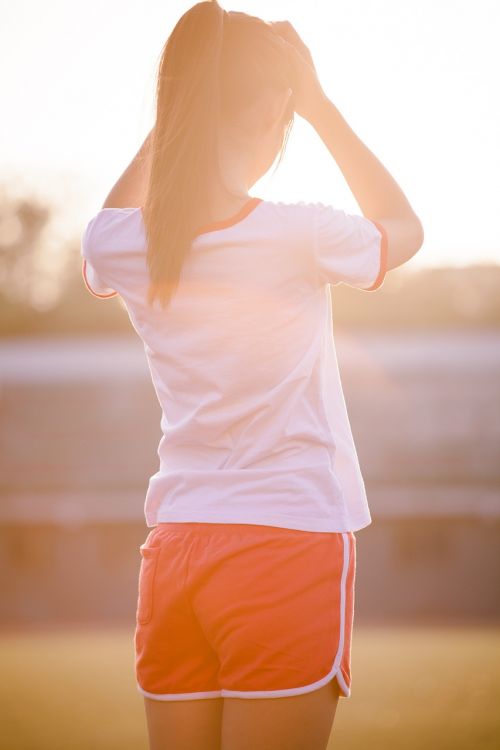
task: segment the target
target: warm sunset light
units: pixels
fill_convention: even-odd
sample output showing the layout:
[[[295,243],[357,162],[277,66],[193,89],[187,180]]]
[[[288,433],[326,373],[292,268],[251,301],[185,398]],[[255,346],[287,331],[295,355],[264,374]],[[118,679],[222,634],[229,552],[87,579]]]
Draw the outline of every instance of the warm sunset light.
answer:
[[[425,225],[425,244],[408,268],[500,260],[500,231],[497,219],[500,115],[500,98],[496,95],[500,53],[497,36],[500,25],[500,4],[494,0],[438,0],[383,0],[348,0],[305,2],[256,0],[250,3],[237,0],[222,7],[254,13],[268,20],[288,19],[298,28],[312,50],[324,88],[360,136],[396,176]],[[131,0],[116,0],[80,2],[21,0],[3,6],[0,53],[4,108],[0,124],[0,159],[4,181],[8,177],[15,192],[32,185],[41,196],[53,198],[64,212],[61,223],[77,232],[86,216],[100,207],[112,183],[140,145],[152,123],[155,66],[166,36],[190,3]],[[340,172],[310,126],[297,116],[287,155],[275,175],[254,186],[253,193],[271,200],[322,200],[354,212],[359,210]]]
[[[43,0],[19,0],[1,5],[0,72],[3,108],[0,123],[0,539],[2,578],[0,605],[0,750],[491,750],[500,746],[500,605],[498,582],[500,539],[500,96],[500,0]]]

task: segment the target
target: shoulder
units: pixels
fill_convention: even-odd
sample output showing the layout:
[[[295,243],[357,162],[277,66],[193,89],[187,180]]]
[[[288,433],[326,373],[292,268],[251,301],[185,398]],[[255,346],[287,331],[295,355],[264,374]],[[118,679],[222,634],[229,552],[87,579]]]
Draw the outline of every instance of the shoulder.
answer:
[[[81,240],[83,254],[91,259],[94,253],[100,254],[106,251],[123,251],[132,247],[137,248],[138,244],[143,244],[145,238],[142,220],[142,213],[140,208],[103,208],[94,215],[87,224],[83,232]]]
[[[344,209],[337,207],[332,204],[319,201],[299,201],[295,202],[275,201],[264,201],[263,217],[270,219],[282,219],[289,228],[294,231],[303,231],[315,233],[325,225],[330,230],[332,226],[341,229],[348,222],[360,221],[368,225],[368,220],[363,217],[347,213]]]
[[[278,228],[290,237],[299,239],[312,238],[319,219],[324,211],[335,210],[322,202],[306,201],[263,201],[260,215],[264,224],[268,226]]]
[[[298,220],[307,220],[328,206],[320,202],[304,201],[291,202],[281,201],[271,201],[265,200],[264,207],[268,210],[277,214],[281,214],[287,218],[295,218]]]

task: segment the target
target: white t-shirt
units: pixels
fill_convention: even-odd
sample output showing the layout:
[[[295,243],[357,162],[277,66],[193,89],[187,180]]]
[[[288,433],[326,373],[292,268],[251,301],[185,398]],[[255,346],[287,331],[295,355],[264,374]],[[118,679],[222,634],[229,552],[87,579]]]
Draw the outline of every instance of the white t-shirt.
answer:
[[[182,270],[179,286],[167,310],[147,305],[148,270],[146,262],[146,235],[141,208],[104,208],[93,217],[83,233],[81,246],[83,278],[90,292],[105,299],[120,294],[132,324],[142,340],[153,383],[162,411],[158,470],[149,480],[144,509],[149,528],[161,522],[188,522],[261,524],[300,530],[327,532],[356,531],[370,524],[372,520],[345,403],[334,345],[329,285],[343,283],[372,292],[382,285],[387,268],[387,233],[378,222],[319,203],[283,203],[252,197],[237,214],[199,229]]]

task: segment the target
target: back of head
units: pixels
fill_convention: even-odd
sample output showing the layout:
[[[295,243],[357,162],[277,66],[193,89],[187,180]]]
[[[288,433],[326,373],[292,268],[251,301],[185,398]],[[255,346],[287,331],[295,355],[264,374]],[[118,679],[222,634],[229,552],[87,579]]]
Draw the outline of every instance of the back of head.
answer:
[[[252,125],[251,112],[254,105],[262,96],[283,92],[292,85],[289,63],[280,38],[263,19],[240,12],[223,10],[216,0],[208,0],[194,5],[180,18],[167,40],[160,58],[156,92],[156,119],[152,143],[152,167],[143,214],[148,241],[147,259],[150,276],[148,303],[152,304],[157,297],[165,308],[177,288],[183,263],[200,223],[198,216],[205,207],[217,177],[224,179],[220,171],[219,146],[221,127],[226,126],[239,135],[239,143],[251,137]],[[283,140],[278,166],[281,160],[293,122],[293,106],[289,105],[285,115]]]

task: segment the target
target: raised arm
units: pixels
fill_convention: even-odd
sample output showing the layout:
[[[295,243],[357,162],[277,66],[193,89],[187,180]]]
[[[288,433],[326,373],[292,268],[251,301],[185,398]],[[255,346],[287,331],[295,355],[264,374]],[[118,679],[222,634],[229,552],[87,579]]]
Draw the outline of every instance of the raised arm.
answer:
[[[152,129],[141,146],[139,150],[117,181],[108,195],[102,207],[103,208],[116,208],[141,207],[145,201],[151,166],[151,151],[150,147],[154,128]]]
[[[402,265],[418,252],[424,241],[424,231],[421,223],[398,184],[385,167],[354,132],[331,101],[326,96],[319,98],[310,116],[310,123],[314,127],[340,168],[365,217],[376,220],[386,229],[388,241],[387,260],[387,270]]]
[[[388,243],[387,254],[387,270],[402,265],[418,252],[424,241],[424,233],[422,224],[396,181],[377,158],[354,132],[325,93],[318,79],[311,53],[289,21],[270,23],[286,45],[289,57],[296,111],[314,127],[340,168],[365,217],[379,222],[386,230]]]

